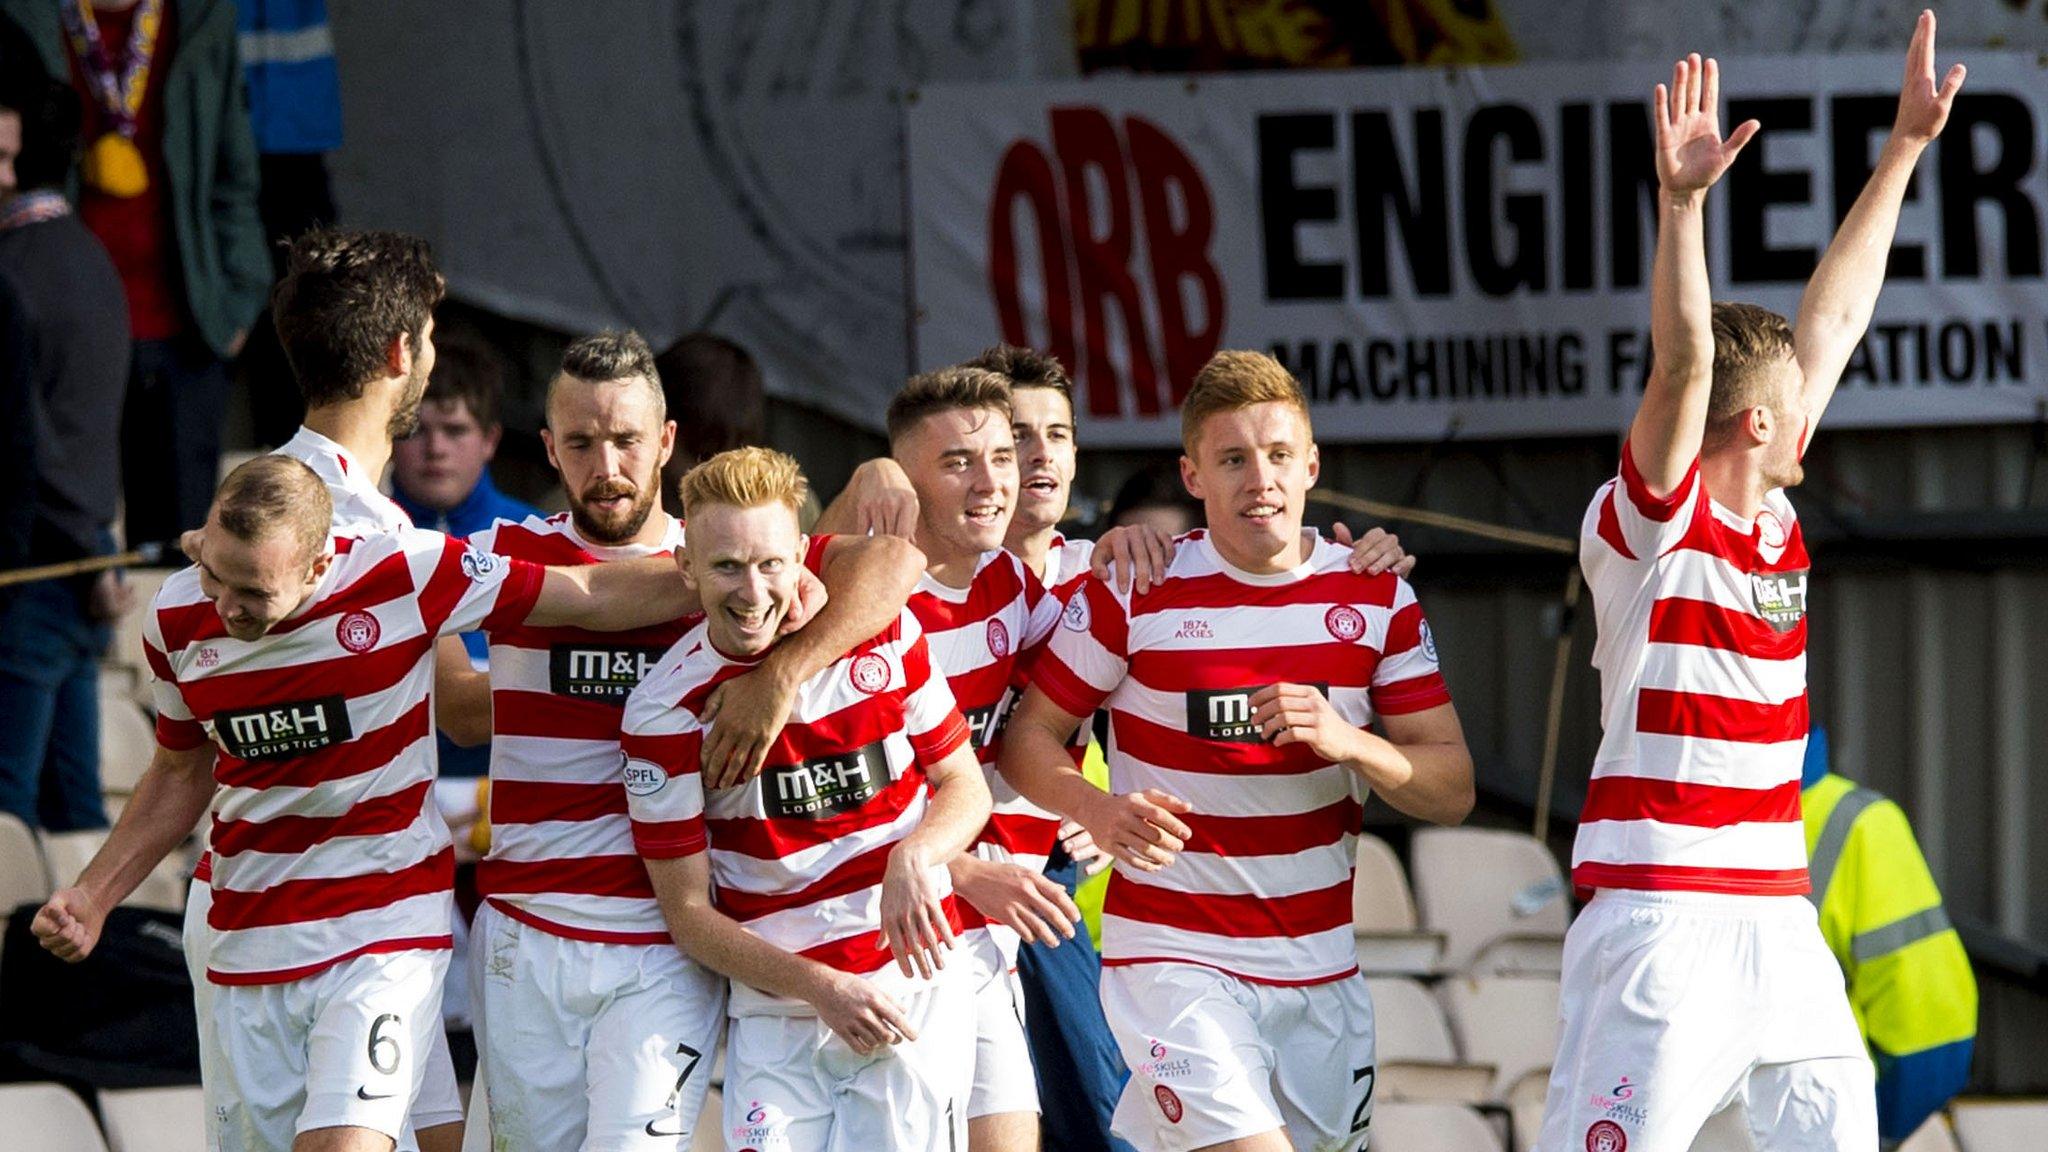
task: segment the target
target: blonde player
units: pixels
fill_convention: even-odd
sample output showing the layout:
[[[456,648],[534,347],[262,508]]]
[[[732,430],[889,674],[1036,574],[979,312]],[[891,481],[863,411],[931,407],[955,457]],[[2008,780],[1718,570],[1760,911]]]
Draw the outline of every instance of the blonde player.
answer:
[[[1574,850],[1573,883],[1593,896],[1567,934],[1561,1002],[1562,1028],[1540,1146],[1550,1152],[1684,1152],[1687,1148],[1872,1149],[1878,1141],[1872,1068],[1810,902],[1798,785],[1808,724],[1805,649],[1810,563],[1787,489],[1801,481],[1800,458],[1873,311],[1902,198],[1921,150],[1941,130],[1964,73],[1959,65],[1936,87],[1933,15],[1924,13],[1911,43],[1895,127],[1875,170],[1808,285],[1796,325],[1754,306],[1710,303],[1702,217],[1706,194],[1758,127],[1751,121],[1720,137],[1717,65],[1695,55],[1679,63],[1654,100],[1660,223],[1651,294],[1655,367],[1623,448],[1619,476],[1597,492],[1581,528],[1581,555],[1597,611],[1604,732]]]
[[[723,1133],[728,1146],[744,1149],[949,1152],[960,1147],[973,1050],[971,991],[945,959],[958,924],[944,865],[967,846],[990,812],[989,794],[968,742],[967,729],[910,613],[800,685],[791,722],[776,735],[764,772],[735,787],[706,790],[699,769],[705,703],[722,682],[745,673],[775,648],[807,546],[796,522],[805,484],[793,460],[765,449],[737,449],[714,457],[685,475],[681,495],[691,526],[684,571],[705,602],[707,621],[672,648],[629,698],[624,724],[625,780],[636,840],[679,947],[733,981]]]
[[[224,481],[205,528],[199,563],[167,580],[145,622],[146,649],[156,681],[159,749],[130,807],[76,884],[55,894],[33,921],[36,935],[61,958],[77,960],[92,950],[106,915],[189,830],[211,800],[214,861],[208,969],[220,1066],[218,1137],[223,1150],[294,1148],[295,1152],[380,1152],[396,1145],[439,1022],[439,999],[452,923],[452,854],[446,829],[426,801],[434,767],[429,705],[435,636],[518,621],[623,629],[671,617],[696,606],[660,561],[558,571],[477,552],[437,534],[408,530],[365,538],[331,537],[327,486],[304,464],[273,454],[242,465]]]
[[[1141,593],[1092,578],[1075,593],[1004,738],[1001,771],[1029,799],[1082,824],[1117,863],[1103,909],[1103,1006],[1132,1075],[1116,1111],[1115,1132],[1146,1150],[1359,1149],[1367,1138],[1374,1070],[1371,1010],[1350,938],[1350,894],[1356,833],[1370,792],[1420,819],[1454,824],[1472,805],[1471,763],[1418,603],[1400,577],[1352,573],[1349,550],[1302,536],[1302,501],[1319,468],[1300,386],[1270,356],[1222,352],[1200,372],[1183,406],[1183,480],[1204,503],[1209,529],[1182,538],[1162,576]],[[1100,706],[1110,711],[1112,795],[1094,789],[1064,751],[1077,726]]]

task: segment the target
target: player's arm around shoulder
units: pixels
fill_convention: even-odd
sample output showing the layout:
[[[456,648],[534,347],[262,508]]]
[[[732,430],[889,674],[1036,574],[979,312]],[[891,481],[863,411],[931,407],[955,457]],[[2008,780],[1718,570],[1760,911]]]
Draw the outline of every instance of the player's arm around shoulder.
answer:
[[[129,895],[164,857],[192,832],[214,794],[214,745],[204,741],[185,748],[171,748],[160,742],[132,797],[106,841],[73,884],[56,892],[35,915],[30,928],[41,944],[59,958],[73,963],[85,959],[95,946],[109,911]]]

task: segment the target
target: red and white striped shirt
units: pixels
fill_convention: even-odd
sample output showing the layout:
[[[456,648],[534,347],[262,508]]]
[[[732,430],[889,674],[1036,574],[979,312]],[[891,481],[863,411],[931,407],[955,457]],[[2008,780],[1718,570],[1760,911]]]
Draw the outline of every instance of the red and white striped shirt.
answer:
[[[1096,541],[1084,539],[1070,539],[1056,533],[1051,542],[1042,581],[1057,603],[1063,606],[1072,594],[1089,575]]]
[[[1625,446],[1619,476],[1597,492],[1581,527],[1581,559],[1595,603],[1598,634],[1593,660],[1601,675],[1603,738],[1592,773],[1573,856],[1573,881],[1577,888],[1675,889],[1737,894],[1796,895],[1809,890],[1799,784],[1808,724],[1805,652],[1809,560],[1798,520],[1783,490],[1769,492],[1754,522],[1745,521],[1709,498],[1697,462],[1669,497],[1652,496]]]
[[[399,505],[376,487],[377,478],[366,473],[345,448],[328,437],[302,426],[275,454],[298,460],[314,471],[327,487],[331,505],[330,531],[336,536],[371,536],[413,527],[411,520]],[[194,880],[202,884],[211,882],[212,854],[203,851],[194,870]]]
[[[492,849],[478,867],[478,890],[504,914],[555,935],[604,943],[667,944],[671,941],[643,862],[633,845],[626,798],[619,785],[621,715],[627,696],[670,646],[704,618],[700,613],[660,627],[610,633],[516,625],[489,633],[493,715],[489,809]],[[683,542],[683,525],[672,517],[659,544],[600,547],[581,539],[567,513],[515,523],[502,521],[470,538],[473,547],[550,566],[576,566],[671,551]]]
[[[145,650],[155,677],[158,741],[174,751],[216,744],[209,980],[219,984],[280,983],[366,953],[450,946],[453,862],[448,831],[428,798],[436,766],[430,697],[435,637],[524,619],[540,594],[541,568],[473,550],[440,534],[408,529],[366,538],[336,538],[336,558],[305,606],[252,643],[229,637],[191,567],[166,580],[144,621]]]
[[[1450,703],[1427,625],[1409,584],[1394,575],[1360,576],[1348,570],[1349,549],[1323,541],[1300,567],[1270,576],[1247,573],[1224,562],[1203,530],[1181,537],[1164,579],[1141,596],[1092,577],[1070,598],[1055,636],[1035,666],[1034,683],[1069,714],[1084,716],[1107,704],[1111,738],[1108,756],[1114,792],[1159,788],[1188,801],[1191,839],[1172,865],[1149,875],[1117,865],[1101,915],[1104,965],[1178,961],[1202,964],[1257,982],[1306,985],[1344,978],[1358,970],[1351,920],[1355,844],[1368,791],[1359,775],[1298,745],[1274,747],[1251,724],[1253,694],[1277,682],[1314,684],[1348,723],[1364,726],[1376,716],[1417,712]]]
[[[1015,863],[1034,872],[1042,872],[1057,836],[1058,818],[1021,797],[996,770],[1000,735],[1015,702],[1024,657],[1040,648],[1058,624],[1060,606],[1013,553],[998,549],[982,553],[968,588],[951,588],[925,573],[906,604],[923,629],[931,653],[966,721],[994,801],[993,813],[977,838],[975,851],[985,859]],[[990,928],[1007,965],[1013,963],[1019,938],[1006,927],[991,924],[971,904],[963,902],[960,912],[967,929]]]
[[[930,655],[916,619],[906,611],[891,628],[857,647],[800,686],[790,721],[769,751],[763,772],[745,785],[704,793],[698,759],[705,730],[697,715],[716,687],[757,665],[720,654],[701,625],[670,650],[628,698],[623,722],[624,778],[636,847],[648,859],[678,858],[707,850],[720,909],[770,943],[788,952],[892,986],[907,986],[878,940],[880,888],[889,852],[922,819],[928,803],[927,769],[966,745],[969,731]],[[806,1013],[808,1007],[734,982],[734,1012]],[[959,927],[950,893],[946,898],[949,918]],[[947,885],[943,867],[934,870],[938,884]]]

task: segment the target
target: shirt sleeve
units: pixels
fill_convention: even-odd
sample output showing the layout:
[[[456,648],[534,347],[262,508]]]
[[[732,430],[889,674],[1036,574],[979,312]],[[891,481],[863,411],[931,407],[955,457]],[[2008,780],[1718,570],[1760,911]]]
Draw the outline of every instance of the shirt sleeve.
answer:
[[[668,705],[637,690],[628,699],[622,726],[622,777],[635,848],[646,859],[676,859],[707,850],[708,841],[704,816],[704,794],[699,766],[703,729],[695,716],[679,706]]]
[[[191,712],[176,681],[175,673],[165,653],[165,645],[154,606],[145,609],[143,647],[150,675],[150,690],[157,714],[156,737],[158,744],[171,751],[188,751],[207,742],[206,733]]]
[[[905,733],[920,765],[929,767],[936,764],[966,744],[971,733],[945,677],[935,672],[927,643],[914,617],[905,609],[898,624],[901,629]]]
[[[816,534],[811,536],[804,560],[804,564],[813,574],[821,577],[826,553],[830,545],[836,538],[836,534]]]
[[[1683,479],[1672,492],[1661,497],[1653,494],[1633,459],[1632,446],[1624,442],[1617,479],[1597,497],[1592,533],[1623,557],[1636,560],[1655,559],[1676,546],[1690,528],[1705,499],[1698,458],[1692,462]]]
[[[539,596],[545,569],[541,565],[500,555],[435,532],[412,530],[397,534],[419,590],[419,610],[428,629],[443,636],[479,629],[494,630],[520,624],[531,611]]]
[[[1396,593],[1384,643],[1370,682],[1369,697],[1376,715],[1395,715],[1418,712],[1450,703],[1451,697],[1441,674],[1434,639],[1411,586],[1397,577]]]
[[[1125,677],[1128,667],[1128,608],[1107,582],[1091,576],[1076,589],[1065,605],[1058,624],[1034,664],[1031,681],[1067,714],[1084,717],[1093,713]]]

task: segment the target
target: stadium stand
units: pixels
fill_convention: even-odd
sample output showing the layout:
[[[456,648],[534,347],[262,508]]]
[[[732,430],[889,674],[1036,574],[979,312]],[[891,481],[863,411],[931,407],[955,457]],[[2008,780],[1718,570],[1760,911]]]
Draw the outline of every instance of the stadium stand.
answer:
[[[119,681],[119,674],[111,677],[102,675],[99,705],[100,733],[101,787],[103,792],[123,796],[131,795],[150,761],[155,749],[155,735],[151,721],[136,704],[130,692],[108,692],[109,679]]]
[[[101,1091],[97,1098],[110,1152],[206,1152],[204,1125],[205,1104],[203,1091],[197,1086]]]
[[[0,1084],[0,1117],[6,1118],[8,1146],[40,1152],[109,1152],[87,1106],[70,1090],[53,1083]]]
[[[722,1113],[722,1093],[718,1088],[712,1088],[707,1093],[692,1140],[692,1152],[720,1152],[724,1149]]]
[[[1388,1102],[1375,1105],[1371,1126],[1371,1146],[1374,1152],[1500,1152],[1502,1146],[1495,1132],[1475,1110],[1467,1106],[1442,1102]]]
[[[1441,1005],[1419,981],[1405,977],[1368,978],[1367,983],[1374,1010],[1378,1075],[1374,1098],[1384,1100],[1433,1100],[1476,1104],[1488,1101],[1496,1071],[1491,1065],[1472,1065],[1461,1060]]]
[[[132,698],[146,704],[149,700],[148,668],[142,642],[142,623],[144,611],[172,571],[168,568],[130,569],[124,573],[124,580],[133,591],[135,610],[124,616],[115,627],[114,641],[107,660],[116,667],[129,670],[131,677],[129,692]],[[166,563],[179,563],[178,557],[166,557]]]
[[[1558,974],[1561,968],[1562,942],[1568,919],[1565,879],[1557,861],[1543,844],[1525,833],[1476,828],[1426,828],[1417,831],[1412,842],[1410,873],[1424,929],[1443,932],[1448,940],[1441,970],[1481,975]]]
[[[1437,971],[1446,943],[1443,933],[1420,930],[1415,902],[1406,873],[1391,847],[1381,838],[1367,834],[1358,837],[1357,866],[1353,897],[1353,925],[1361,969],[1369,975],[1386,974],[1423,976]]]
[[[2016,1152],[2023,1149],[2039,1149],[2048,1141],[2048,1098],[2026,1099],[1999,1099],[1965,1098],[1956,1100],[1951,1106],[1954,1134],[1962,1152]]]
[[[1912,1135],[1898,1146],[1895,1152],[1961,1152],[1948,1117],[1944,1114],[1937,1112]]]
[[[53,889],[71,885],[108,837],[107,828],[59,833],[39,833],[42,857]],[[158,909],[175,913],[184,909],[188,877],[194,860],[185,851],[178,851],[163,860],[123,903],[128,906]]]
[[[39,903],[48,898],[51,888],[46,866],[33,834],[20,820],[10,814],[0,813],[0,909],[9,912],[24,903]]]
[[[1505,1095],[1511,1129],[1511,1152],[1534,1152],[1541,1130],[1550,1071],[1547,1065],[1527,1072],[1514,1082]]]
[[[1491,1099],[1507,1103],[1511,1090],[1528,1072],[1548,1066],[1557,1049],[1559,1023],[1559,983],[1555,978],[1518,976],[1448,977],[1437,989],[1461,1056],[1471,1063],[1491,1064],[1496,1070]]]

